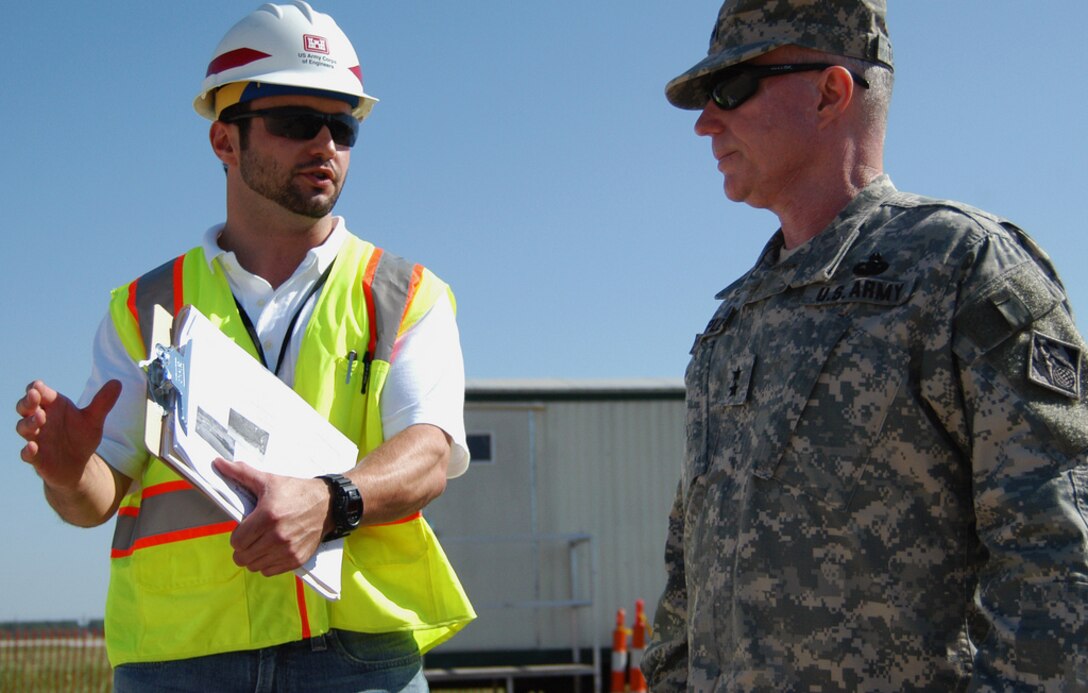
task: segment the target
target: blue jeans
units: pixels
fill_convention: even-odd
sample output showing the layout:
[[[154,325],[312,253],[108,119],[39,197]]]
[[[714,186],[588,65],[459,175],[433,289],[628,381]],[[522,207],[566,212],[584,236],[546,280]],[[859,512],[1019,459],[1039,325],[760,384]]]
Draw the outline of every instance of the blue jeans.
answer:
[[[423,674],[421,657],[411,633],[368,634],[339,630],[334,630],[323,636],[263,649],[225,653],[175,661],[122,664],[114,670],[114,690],[118,693],[156,693],[160,692],[197,693],[290,693],[306,691],[357,693],[399,692],[408,693],[425,693],[430,690]]]

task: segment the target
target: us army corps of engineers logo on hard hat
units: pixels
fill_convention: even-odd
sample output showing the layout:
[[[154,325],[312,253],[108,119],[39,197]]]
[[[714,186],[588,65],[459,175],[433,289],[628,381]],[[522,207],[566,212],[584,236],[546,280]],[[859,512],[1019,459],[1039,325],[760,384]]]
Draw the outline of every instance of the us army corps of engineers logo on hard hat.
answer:
[[[1028,365],[1028,378],[1038,385],[1076,399],[1080,398],[1080,372],[1081,350],[1076,346],[1037,332],[1033,330]]]
[[[324,37],[310,34],[304,34],[303,36],[304,48],[307,52],[329,54],[328,43]]]
[[[307,34],[303,36],[303,52],[298,53],[298,60],[303,63],[319,67],[334,69],[337,67],[337,61],[330,53],[328,41],[325,37],[311,34]]]

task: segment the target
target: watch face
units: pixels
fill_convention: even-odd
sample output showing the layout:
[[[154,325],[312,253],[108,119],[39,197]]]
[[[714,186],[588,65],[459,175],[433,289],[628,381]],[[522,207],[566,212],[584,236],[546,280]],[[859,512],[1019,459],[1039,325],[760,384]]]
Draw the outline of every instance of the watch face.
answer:
[[[350,488],[343,489],[344,494],[345,516],[346,523],[352,528],[357,527],[361,520],[363,509],[361,495],[357,487],[351,484]]]
[[[330,487],[330,513],[334,527],[328,538],[339,538],[347,535],[360,524],[363,513],[363,503],[360,491],[352,482],[342,475],[335,474],[322,477]]]

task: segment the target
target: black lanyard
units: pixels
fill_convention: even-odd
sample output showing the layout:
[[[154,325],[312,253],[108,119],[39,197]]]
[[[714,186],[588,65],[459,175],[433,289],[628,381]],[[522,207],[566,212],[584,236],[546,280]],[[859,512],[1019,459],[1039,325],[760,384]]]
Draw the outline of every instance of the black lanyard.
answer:
[[[275,368],[272,372],[278,377],[296,324],[302,311],[316,293],[325,283],[331,271],[334,261],[322,274],[299,305],[288,324]],[[252,322],[238,299],[234,297],[235,302],[244,326],[256,349],[263,365],[271,370],[267,361],[260,339]]]

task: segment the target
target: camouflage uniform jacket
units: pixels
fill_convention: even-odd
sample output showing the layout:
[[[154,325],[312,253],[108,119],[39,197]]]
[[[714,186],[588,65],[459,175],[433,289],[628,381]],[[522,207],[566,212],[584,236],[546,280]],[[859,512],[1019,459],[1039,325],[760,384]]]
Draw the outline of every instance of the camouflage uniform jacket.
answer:
[[[826,230],[779,264],[780,233],[774,237],[753,269],[718,295],[722,304],[695,344],[687,374],[687,453],[666,544],[668,583],[657,612],[654,637],[643,664],[653,691],[745,691],[1009,690],[1022,687],[1088,691],[1088,524],[1088,430],[1082,348],[1062,286],[1046,256],[1018,227],[965,205],[901,193],[883,176],[864,189]]]

